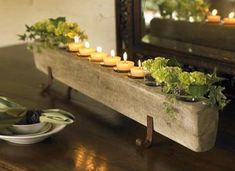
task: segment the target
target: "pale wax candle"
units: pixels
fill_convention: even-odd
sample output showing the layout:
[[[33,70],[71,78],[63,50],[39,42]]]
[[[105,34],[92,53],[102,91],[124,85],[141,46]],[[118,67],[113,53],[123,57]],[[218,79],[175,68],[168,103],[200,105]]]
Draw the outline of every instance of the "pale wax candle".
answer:
[[[221,16],[217,15],[218,11],[215,9],[213,9],[210,16],[209,14],[207,17],[207,22],[212,23],[217,23],[221,22]]]
[[[228,18],[224,18],[224,20],[223,20],[225,25],[235,25],[235,18],[234,17],[235,13],[234,12],[230,12],[232,13],[229,13]]]
[[[138,67],[135,67],[131,68],[130,72],[131,70],[131,76],[136,77],[144,77],[145,76],[143,66],[142,68],[141,62],[142,61],[138,60]]]
[[[117,62],[121,60],[121,57],[117,56],[116,55],[114,50],[111,50],[110,54],[111,55],[103,59],[104,63],[104,65],[109,66],[116,66]]]
[[[102,47],[98,46],[96,50],[96,52],[91,53],[90,57],[91,55],[91,60],[97,62],[102,62],[104,58],[108,56],[108,54],[104,52],[102,52]]]
[[[83,43],[80,42],[79,36],[75,36],[74,38],[74,42],[68,44],[68,47],[69,51],[74,52],[78,52],[80,48],[83,48],[84,47]]]
[[[92,53],[96,51],[96,49],[94,48],[90,48],[90,46],[89,42],[85,42],[85,47],[84,48],[80,48],[79,51],[78,55],[83,56],[90,56],[91,54]]]
[[[124,52],[123,57],[123,61],[118,61],[116,65],[117,66],[117,70],[122,71],[130,71],[131,68],[134,67],[134,62],[132,61],[127,61],[127,57],[128,57],[126,52]]]

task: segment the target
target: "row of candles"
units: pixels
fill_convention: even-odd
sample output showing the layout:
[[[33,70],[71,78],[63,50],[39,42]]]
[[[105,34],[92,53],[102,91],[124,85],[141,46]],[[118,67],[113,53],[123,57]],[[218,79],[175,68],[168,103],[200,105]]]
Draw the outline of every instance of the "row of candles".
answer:
[[[100,62],[100,64],[109,67],[114,67],[115,70],[121,72],[130,72],[130,75],[133,77],[139,78],[144,77],[144,71],[140,60],[138,60],[138,66],[136,67],[134,66],[134,62],[132,61],[127,60],[128,56],[126,52],[123,53],[123,60],[120,59],[122,58],[116,55],[114,50],[111,50],[110,55],[102,51],[102,49],[99,45],[96,49],[91,47],[90,46],[89,42],[85,42],[83,45],[82,41],[81,43],[78,36],[75,36],[74,38],[74,42],[68,44],[68,49],[70,52],[74,52],[77,53],[78,56],[83,57],[89,57],[91,61],[96,62]]]
[[[209,14],[207,17],[207,22],[212,23],[221,23],[221,16],[216,14],[219,12],[215,9],[213,9],[210,16]],[[223,20],[223,24],[228,25],[235,25],[235,17],[234,19],[235,14],[234,12],[230,12],[228,16],[229,17],[224,18]]]

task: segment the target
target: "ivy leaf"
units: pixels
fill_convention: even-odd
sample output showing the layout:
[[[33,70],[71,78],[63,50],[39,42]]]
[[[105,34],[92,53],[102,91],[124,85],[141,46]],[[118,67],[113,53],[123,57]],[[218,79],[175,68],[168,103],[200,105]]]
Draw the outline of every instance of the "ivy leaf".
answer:
[[[53,24],[53,25],[57,27],[60,21],[61,22],[66,22],[66,18],[64,17],[57,17],[56,19],[50,18],[50,20]]]
[[[225,80],[225,78],[218,77],[216,73],[216,69],[214,69],[213,73],[209,75],[209,80],[210,84],[214,84]]]
[[[29,34],[28,38],[29,37],[31,39],[35,38],[34,37],[34,35],[33,34]]]
[[[183,65],[181,64],[174,58],[171,59],[169,59],[168,63],[167,61],[167,66],[171,66],[180,67]]]
[[[214,86],[210,87],[210,92],[208,96],[210,100],[211,105],[216,105],[220,108],[218,109],[223,109],[229,102],[230,101],[226,99],[228,98],[223,94],[223,92],[225,88],[221,86]]]
[[[26,28],[26,32],[30,32],[32,30],[32,26],[31,28],[30,26],[26,24],[25,26]]]
[[[205,96],[205,95],[208,91],[208,87],[205,85],[190,85],[189,88],[189,92],[192,96],[192,97],[196,98],[200,98]]]
[[[16,35],[20,38],[18,39],[21,40],[25,41],[27,37],[27,35],[25,34],[21,35]]]

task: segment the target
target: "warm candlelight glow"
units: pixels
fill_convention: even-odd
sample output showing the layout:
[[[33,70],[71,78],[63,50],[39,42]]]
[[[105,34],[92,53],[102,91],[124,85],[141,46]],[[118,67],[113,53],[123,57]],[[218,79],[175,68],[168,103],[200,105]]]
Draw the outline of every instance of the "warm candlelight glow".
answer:
[[[229,19],[234,18],[235,13],[234,12],[230,12],[228,16],[228,18],[231,18]]]
[[[98,46],[96,49],[96,51],[100,53],[101,51],[102,53],[102,47]]]
[[[235,17],[234,19],[235,13],[234,12],[230,12],[227,18],[224,18],[224,24],[227,25],[235,25]]]
[[[74,38],[74,42],[77,43],[79,43],[79,36],[75,36]]]
[[[85,45],[81,42],[80,41],[80,37],[78,36],[74,36],[74,42],[68,43],[68,50],[71,52],[78,52],[80,48],[83,48],[84,46]]]
[[[84,44],[85,47],[84,48],[80,48],[79,50],[79,54],[77,55],[82,56],[87,56],[85,57],[92,55],[90,54],[96,52],[96,49],[94,48],[90,48],[90,45],[88,41],[87,40]]]
[[[207,16],[207,22],[212,23],[220,23],[221,21],[221,16],[216,14],[218,13],[218,10],[217,9],[213,9],[211,13],[209,13],[211,14]]]
[[[117,62],[116,67],[117,65],[117,70],[119,71],[123,71],[127,72],[130,71],[131,68],[134,67],[134,62],[132,61],[128,61],[127,59],[128,57],[127,52],[124,52],[123,55],[123,61],[121,61]]]
[[[143,78],[145,74],[144,73],[144,68],[143,70],[141,60],[138,60],[138,67],[132,67],[130,70],[131,76],[134,77]]]
[[[90,46],[89,42],[85,42],[85,48],[89,48]]]
[[[121,57],[117,56],[116,55],[115,50],[112,49],[110,52],[110,56],[108,56],[108,57],[103,59],[103,62],[105,66],[116,66],[116,63],[121,60]]]
[[[141,67],[142,65],[140,60],[138,60],[138,67]]]
[[[216,9],[213,9],[212,12],[212,16],[216,16],[218,12]]]
[[[110,53],[111,57],[114,57],[115,55],[115,51],[113,50],[112,49]]]
[[[125,53],[124,51],[123,56],[123,60],[126,61],[127,61],[128,56],[126,51]]]
[[[96,52],[92,53],[91,54],[91,61],[96,62],[102,62],[104,58],[105,58],[109,55],[107,53],[103,52],[102,51],[102,47],[98,46],[97,45]]]

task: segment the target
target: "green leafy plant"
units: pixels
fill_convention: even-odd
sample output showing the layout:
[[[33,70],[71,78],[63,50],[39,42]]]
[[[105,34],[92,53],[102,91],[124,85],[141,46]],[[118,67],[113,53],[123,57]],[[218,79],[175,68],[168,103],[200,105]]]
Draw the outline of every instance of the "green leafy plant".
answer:
[[[190,101],[195,101],[202,100],[209,105],[216,107],[219,109],[223,109],[229,101],[228,101],[226,97],[223,93],[224,87],[218,84],[224,79],[216,76],[216,72],[209,74],[197,71],[189,72],[183,71],[177,61],[172,62],[168,59],[162,57],[154,60],[148,60],[143,62],[144,65],[151,73],[156,82],[161,83],[163,92],[168,94],[167,97],[167,101],[163,103],[166,111],[168,113],[172,116],[175,111],[173,105],[175,101],[174,99],[178,99]],[[169,66],[171,64],[174,66]]]
[[[145,60],[142,64],[145,70],[146,70],[151,73],[155,72],[155,70],[159,69],[166,66],[181,66],[181,64],[173,58],[171,59],[167,59],[164,57],[155,57],[155,59],[151,59]]]
[[[165,66],[167,67],[162,67],[159,69],[155,70],[152,74],[152,75],[155,79],[155,80],[163,85],[163,92],[168,93],[173,93],[176,87],[177,87],[178,81],[178,76],[182,71],[182,69],[178,67],[171,67]]]
[[[81,30],[78,24],[73,22],[67,22],[65,17],[59,17],[54,19],[52,18],[47,19],[40,21],[39,21],[32,25],[33,26],[26,25],[26,30],[24,34],[20,35],[18,35],[20,40],[26,41],[28,43],[28,47],[33,50],[33,42],[39,42],[41,43],[36,45],[39,52],[42,48],[52,48],[60,45],[61,44],[65,45],[69,42],[73,41],[74,36],[79,36],[81,40],[87,39],[87,35],[82,31]]]

